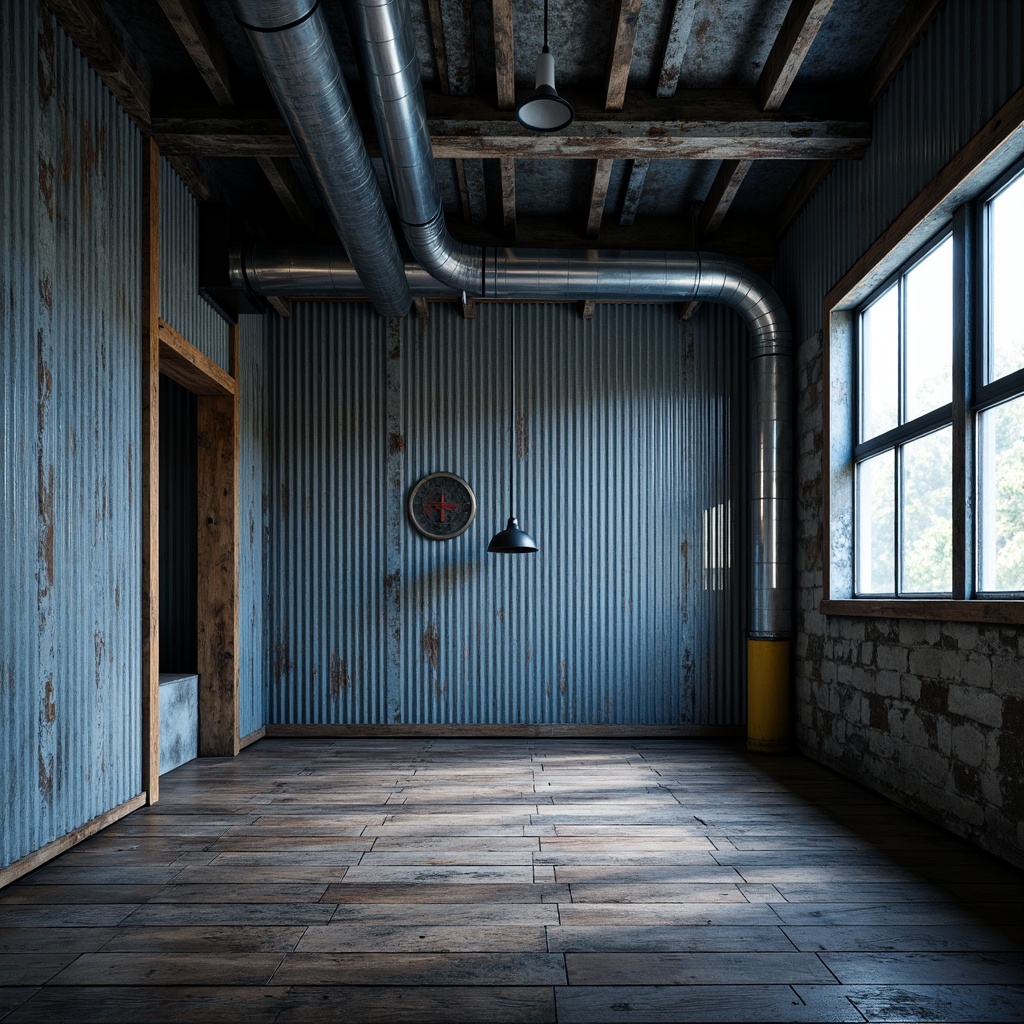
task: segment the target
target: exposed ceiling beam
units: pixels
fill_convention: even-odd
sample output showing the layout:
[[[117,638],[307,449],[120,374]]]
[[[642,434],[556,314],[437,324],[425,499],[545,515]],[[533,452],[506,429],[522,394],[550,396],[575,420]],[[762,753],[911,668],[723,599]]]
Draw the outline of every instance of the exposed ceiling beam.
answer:
[[[658,98],[667,98],[675,96],[682,69],[684,58],[691,34],[697,7],[697,0],[676,0],[666,40],[656,91]]]
[[[697,236],[702,239],[718,230],[752,164],[750,160],[724,160],[721,165],[702,205],[697,224]]]
[[[213,202],[219,198],[217,189],[211,181],[205,170],[197,158],[188,156],[176,155],[171,155],[166,158],[195,198],[201,202]]]
[[[104,0],[46,0],[47,6],[68,35],[128,114],[144,132],[149,128],[152,88],[152,77],[149,65]]]
[[[628,184],[619,221],[620,225],[627,226],[633,224],[637,213],[650,163],[650,159],[637,159],[630,162]]]
[[[945,0],[908,0],[879,51],[873,60],[865,76],[865,97],[869,107],[874,106],[930,23],[944,4]]]
[[[757,89],[762,108],[766,110],[778,110],[790,89],[798,72],[832,5],[833,0],[792,0],[781,28],[760,76]]]
[[[577,304],[578,314],[581,319],[585,320],[592,319],[595,306],[595,302],[592,300],[585,300]]]
[[[800,173],[776,214],[777,234],[780,238],[786,231],[792,222],[817,191],[830,171],[835,165],[835,161],[811,161]]]
[[[292,303],[290,299],[274,296],[267,296],[266,302],[276,311],[278,315],[284,318],[290,318],[292,310]]]
[[[691,92],[685,110],[673,101],[652,101],[661,108],[637,103],[619,114],[580,109],[572,126],[564,134],[524,133],[510,112],[497,112],[474,97],[446,98],[446,108],[464,111],[465,117],[427,116],[435,158],[441,159],[505,158],[524,159],[833,159],[862,157],[870,141],[872,128],[867,120],[844,118],[837,109],[829,118],[800,113],[763,112],[752,109],[745,93],[727,102],[710,99],[704,111],[690,110]],[[246,116],[232,112],[212,111],[203,115],[153,118],[153,135],[166,153],[199,156],[296,156],[295,145],[283,122],[275,116]],[[370,153],[380,153],[370,122],[365,124],[364,133]]]
[[[512,0],[492,0],[492,12],[497,102],[499,110],[513,110],[515,105],[514,42]]]
[[[456,167],[463,218],[468,224],[479,225],[486,222],[487,210],[484,198],[485,192],[483,162],[479,160],[456,160]]]
[[[621,111],[625,99],[630,67],[634,49],[642,0],[616,0],[615,28],[610,53],[605,105],[607,111]]]
[[[595,239],[600,235],[601,226],[612,166],[612,159],[597,159],[594,164],[587,221],[586,234],[587,239]]]
[[[160,6],[174,30],[217,102],[222,106],[234,106],[231,82],[231,63],[226,49],[206,8],[193,0],[159,0]]]
[[[318,221],[314,208],[300,179],[287,159],[262,156],[257,156],[256,160],[268,181],[290,217],[295,223],[311,231],[317,231]]]
[[[517,233],[516,212],[516,194],[515,163],[514,159],[501,159],[500,164],[502,203],[503,227],[505,236],[510,239],[514,239]]]

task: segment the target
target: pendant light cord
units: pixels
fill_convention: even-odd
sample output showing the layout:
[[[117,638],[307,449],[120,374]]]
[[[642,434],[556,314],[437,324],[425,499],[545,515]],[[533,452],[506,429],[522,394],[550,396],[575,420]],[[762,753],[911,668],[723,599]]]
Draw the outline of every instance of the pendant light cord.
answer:
[[[511,336],[509,365],[510,381],[510,405],[511,413],[510,436],[509,477],[509,509],[510,517],[514,517],[514,478],[516,451],[516,416],[515,393],[515,358],[516,336],[515,307],[514,302],[511,306]]]
[[[548,0],[544,0],[544,39],[543,44],[545,53],[548,51]]]

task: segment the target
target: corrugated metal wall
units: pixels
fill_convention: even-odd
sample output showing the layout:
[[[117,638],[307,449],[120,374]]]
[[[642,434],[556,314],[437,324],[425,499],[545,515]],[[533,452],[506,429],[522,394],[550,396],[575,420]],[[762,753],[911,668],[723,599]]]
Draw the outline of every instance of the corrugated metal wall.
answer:
[[[267,317],[243,315],[240,319],[240,417],[239,518],[240,544],[239,567],[239,610],[240,736],[246,736],[266,724],[269,644],[266,638],[266,589],[264,585],[264,564],[267,557],[268,534],[266,512],[269,499],[265,482],[267,431],[267,412],[265,366]]]
[[[823,297],[856,260],[935,175],[1024,82],[1024,55],[1019,44],[1024,20],[1024,5],[1016,0],[948,0],[876,107],[872,143],[863,160],[839,163],[782,242],[777,271],[779,291],[789,305],[798,342],[820,329]]]
[[[743,504],[736,480],[746,446],[731,396],[744,380],[748,338],[741,325],[714,312],[684,327],[671,306],[598,306],[592,321],[580,321],[572,305],[518,305],[521,425],[517,433],[520,519],[542,547],[537,556],[505,558],[485,554],[486,543],[505,522],[508,437],[506,393],[510,306],[480,305],[475,320],[465,320],[451,305],[432,305],[428,323],[380,320],[364,304],[297,305],[291,320],[272,322],[269,372],[272,457],[270,578],[272,635],[270,721],[277,723],[572,724],[734,724],[742,721],[743,585],[725,564],[731,551],[746,549],[734,515]],[[442,544],[423,539],[409,527],[404,507],[410,487],[425,474],[444,469],[464,475],[476,491],[479,517],[464,536]],[[718,541],[705,569],[705,533]]]
[[[0,381],[3,390],[0,477],[0,750],[0,866],[6,865],[139,793],[141,785],[141,664],[139,542],[140,141],[137,132],[61,31],[28,0],[5,2],[0,49],[0,91],[4,106],[0,129]]]
[[[196,201],[167,160],[160,159],[160,241],[159,264],[160,290],[160,316],[192,344],[224,369],[229,369],[228,326],[220,315],[198,292],[198,226]]]

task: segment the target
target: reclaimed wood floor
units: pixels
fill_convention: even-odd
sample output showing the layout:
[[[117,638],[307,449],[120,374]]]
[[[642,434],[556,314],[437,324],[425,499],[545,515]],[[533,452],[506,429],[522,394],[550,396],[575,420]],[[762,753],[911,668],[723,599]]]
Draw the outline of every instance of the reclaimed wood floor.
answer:
[[[0,1017],[3,1021],[150,1022],[473,1021],[494,1022],[843,1021],[1024,1021],[1024,886],[1021,873],[802,758],[752,758],[735,745],[700,741],[528,740],[264,740],[232,760],[196,760],[163,778],[159,805],[139,811],[0,892]]]

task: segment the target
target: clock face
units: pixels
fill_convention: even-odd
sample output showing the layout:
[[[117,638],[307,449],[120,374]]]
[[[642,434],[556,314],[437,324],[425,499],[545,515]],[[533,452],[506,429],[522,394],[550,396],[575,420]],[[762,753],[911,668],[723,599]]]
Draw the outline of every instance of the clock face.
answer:
[[[409,516],[414,527],[424,536],[433,540],[448,540],[463,534],[472,523],[476,513],[476,502],[474,493],[466,481],[451,473],[441,472],[428,475],[415,484],[410,493],[408,502]]]

